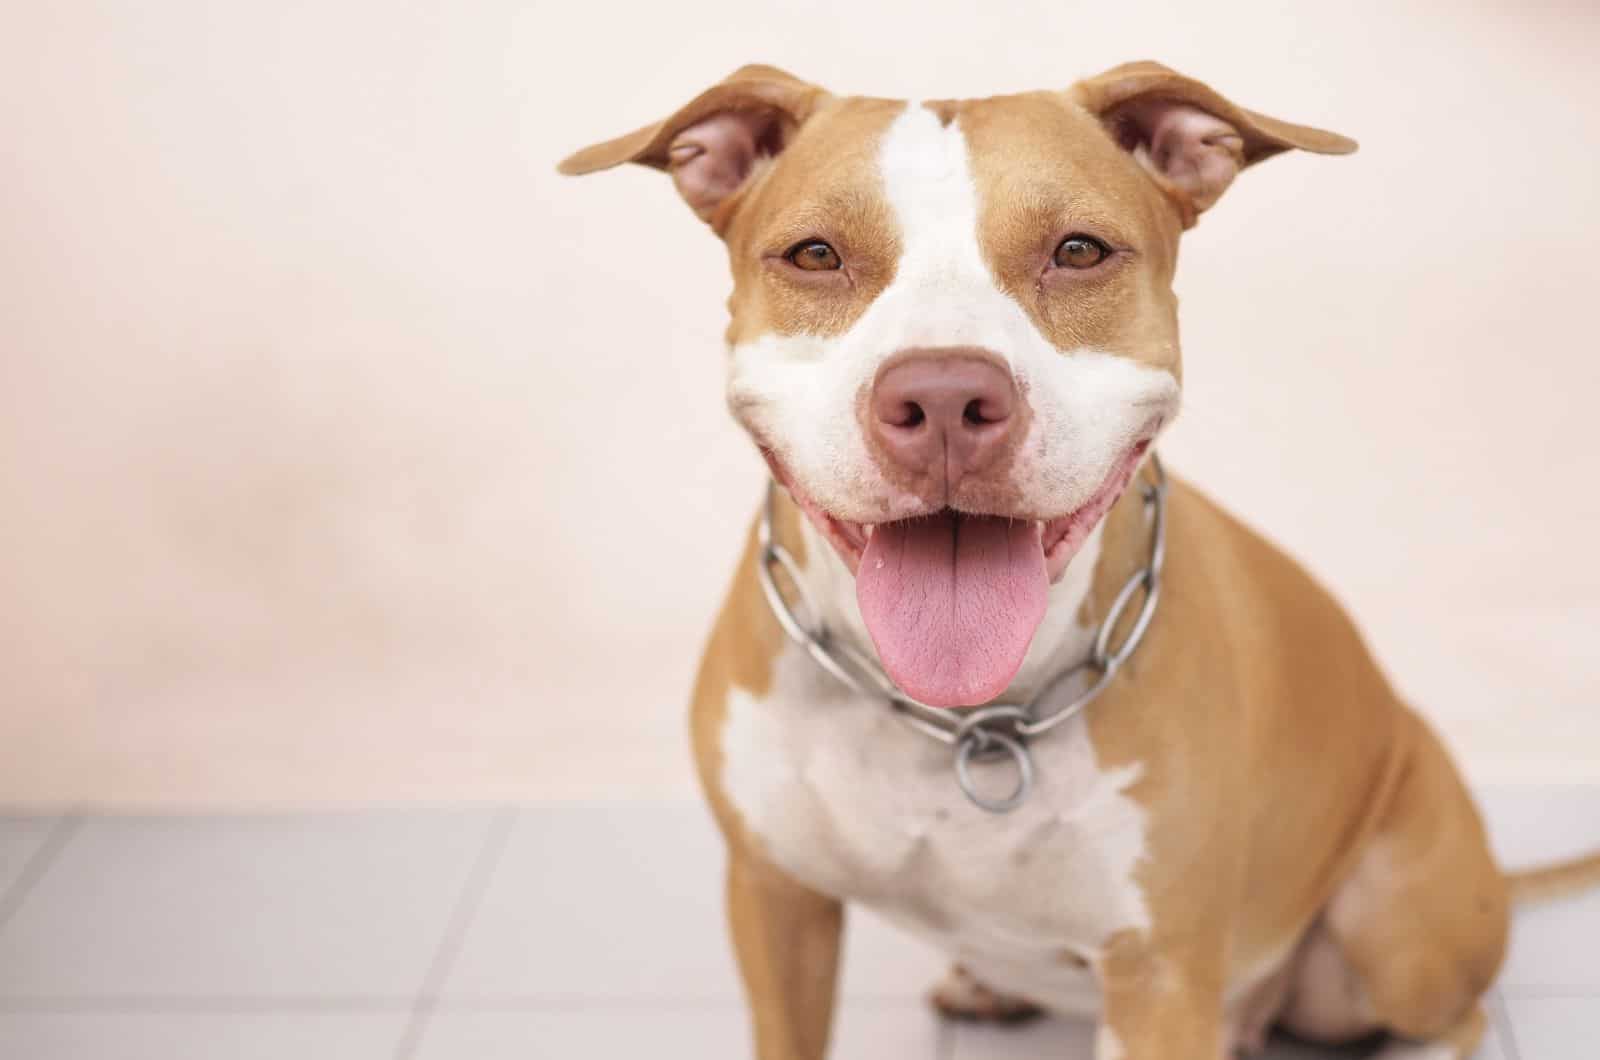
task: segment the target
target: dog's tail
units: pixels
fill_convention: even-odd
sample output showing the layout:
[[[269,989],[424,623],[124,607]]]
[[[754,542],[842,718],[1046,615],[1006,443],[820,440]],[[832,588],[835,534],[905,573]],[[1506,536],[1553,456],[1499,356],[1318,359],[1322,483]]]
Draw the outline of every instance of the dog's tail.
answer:
[[[1518,905],[1533,904],[1560,899],[1593,888],[1600,888],[1600,851],[1589,855],[1563,862],[1508,874],[1513,903]]]

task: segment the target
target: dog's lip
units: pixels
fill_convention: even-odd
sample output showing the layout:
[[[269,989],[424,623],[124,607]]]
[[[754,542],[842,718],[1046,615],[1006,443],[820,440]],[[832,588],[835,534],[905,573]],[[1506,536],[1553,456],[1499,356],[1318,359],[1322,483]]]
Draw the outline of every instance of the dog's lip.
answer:
[[[1082,545],[1083,540],[1094,528],[1094,524],[1104,517],[1120,498],[1153,441],[1153,435],[1143,438],[1128,449],[1111,468],[1103,482],[1089,498],[1074,512],[1042,523],[1041,540],[1051,581],[1056,580]]]
[[[800,489],[772,449],[764,447],[760,450],[776,481],[785,488],[795,502],[824,534],[846,563],[852,575],[856,573],[875,524],[856,522],[842,519],[825,510]]]
[[[1034,519],[1045,558],[1049,578],[1052,583],[1060,577],[1093,525],[1083,526],[1083,520],[1092,513],[1095,521],[1103,517],[1125,489],[1128,482],[1118,472],[1137,465],[1152,444],[1154,431],[1126,449],[1101,485],[1082,505],[1067,514],[1047,519]],[[762,453],[774,476],[834,547],[854,576],[871,537],[877,527],[906,519],[924,518],[954,511],[962,515],[1016,517],[1004,512],[969,512],[958,509],[932,507],[895,520],[885,520],[874,523],[845,520],[824,509],[798,487],[778,457],[769,449],[763,448]],[[1070,538],[1078,539],[1069,547]]]

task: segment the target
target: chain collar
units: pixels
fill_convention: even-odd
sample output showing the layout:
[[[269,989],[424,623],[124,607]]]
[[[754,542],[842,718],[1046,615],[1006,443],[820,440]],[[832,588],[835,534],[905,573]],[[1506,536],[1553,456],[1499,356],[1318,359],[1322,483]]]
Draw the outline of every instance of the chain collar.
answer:
[[[1032,788],[1035,774],[1029,743],[1082,712],[1106,688],[1145,636],[1156,610],[1165,555],[1167,478],[1154,452],[1149,461],[1152,480],[1140,485],[1144,501],[1151,514],[1151,544],[1148,562],[1123,585],[1098,629],[1089,656],[1057,674],[1024,703],[997,702],[972,710],[934,709],[911,699],[898,689],[874,660],[828,629],[806,593],[797,562],[774,538],[775,483],[769,481],[759,533],[758,578],[770,607],[785,633],[821,667],[854,692],[880,700],[912,729],[953,749],[956,780],[963,793],[978,807],[992,813],[1007,813],[1024,803]],[[976,788],[971,771],[972,762],[1009,757],[1017,773],[1013,792],[999,799],[984,795]],[[786,600],[774,576],[779,567],[788,575],[809,622],[803,622]],[[1141,600],[1128,632],[1114,648],[1113,640],[1136,596]],[[1077,693],[1052,704],[1056,693],[1078,682]]]

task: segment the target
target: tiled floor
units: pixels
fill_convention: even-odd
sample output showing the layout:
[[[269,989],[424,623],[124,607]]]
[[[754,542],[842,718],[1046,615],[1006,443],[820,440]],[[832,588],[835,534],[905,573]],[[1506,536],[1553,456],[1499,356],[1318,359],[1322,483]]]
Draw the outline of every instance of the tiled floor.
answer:
[[[720,845],[698,806],[614,806],[193,818],[0,818],[0,1057],[4,1060],[253,1060],[257,1058],[472,1060],[654,1056],[703,1058],[748,1056],[744,1017],[720,919]],[[1018,1031],[940,1025],[919,998],[943,967],[940,958],[865,916],[851,920],[835,1058],[958,1060],[1091,1057],[1089,1029],[1059,1020]],[[1600,1054],[1600,894],[1519,914],[1513,951],[1493,999],[1494,1030],[1483,1060],[1588,1060]],[[1600,844],[1599,788],[1497,789],[1484,794],[1497,844],[1512,864],[1567,854]],[[1340,1056],[1284,1044],[1274,1048],[1277,1060]]]

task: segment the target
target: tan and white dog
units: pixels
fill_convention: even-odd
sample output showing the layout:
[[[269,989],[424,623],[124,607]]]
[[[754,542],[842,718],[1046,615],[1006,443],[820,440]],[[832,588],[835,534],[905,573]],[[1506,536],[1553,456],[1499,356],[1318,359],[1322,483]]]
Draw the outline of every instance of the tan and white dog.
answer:
[[[1090,709],[1032,744],[1038,783],[1019,810],[995,817],[969,804],[952,781],[950,752],[904,725],[881,701],[852,693],[785,637],[758,587],[754,536],[710,641],[695,690],[692,731],[701,778],[729,845],[727,905],[762,1060],[825,1056],[844,902],[860,903],[944,948],[959,966],[935,998],[950,1013],[1003,1018],[1041,1007],[1097,1015],[1100,1060],[1205,1060],[1258,1047],[1272,1025],[1324,1042],[1388,1033],[1384,1056],[1457,1060],[1471,1054],[1485,1027],[1480,1000],[1503,958],[1511,894],[1600,880],[1600,858],[1511,879],[1491,859],[1479,815],[1438,740],[1392,691],[1340,607],[1291,560],[1183,483],[1170,488],[1163,598],[1142,646]],[[829,628],[877,661],[904,693],[934,708],[1022,700],[1087,653],[1100,617],[1151,546],[1145,506],[1128,486],[1179,406],[1181,377],[1174,275],[1179,238],[1248,165],[1288,149],[1347,154],[1351,140],[1256,114],[1155,63],[1132,63],[1060,90],[977,100],[916,102],[837,96],[771,67],[745,67],[655,125],[576,153],[560,168],[575,175],[634,161],[670,172],[681,195],[726,243],[733,270],[727,400],[782,484],[775,534],[799,560],[799,584]]]

